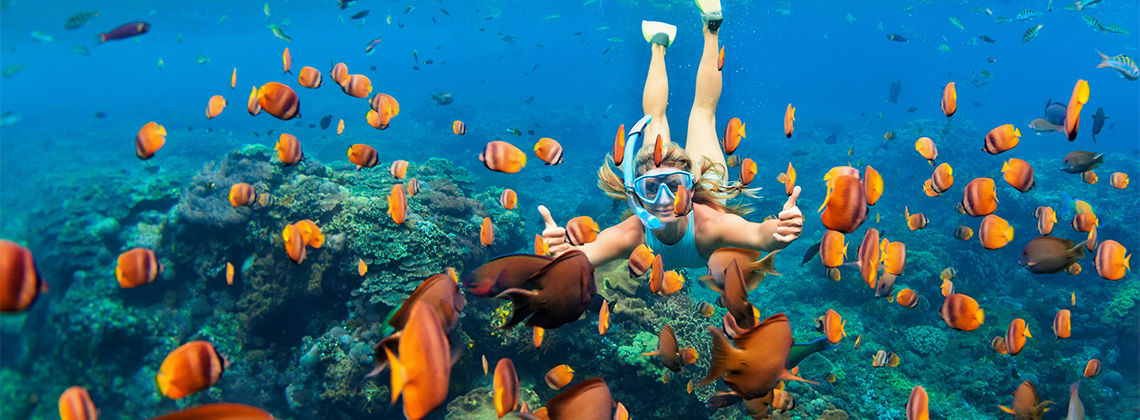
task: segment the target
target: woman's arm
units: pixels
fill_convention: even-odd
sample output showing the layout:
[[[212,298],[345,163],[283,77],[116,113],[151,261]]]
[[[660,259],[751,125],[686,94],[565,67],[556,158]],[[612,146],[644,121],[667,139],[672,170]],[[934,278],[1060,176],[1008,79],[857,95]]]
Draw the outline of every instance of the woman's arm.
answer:
[[[784,205],[777,218],[759,223],[751,222],[738,215],[729,213],[718,213],[714,218],[711,231],[719,243],[717,247],[726,246],[746,248],[769,252],[785,248],[801,234],[803,221],[802,214],[796,204],[801,188],[797,187]]]
[[[618,224],[601,231],[595,241],[578,246],[574,246],[566,242],[566,231],[555,222],[548,209],[541,205],[537,207],[544,220],[546,226],[542,233],[543,239],[550,251],[551,255],[555,257],[572,249],[578,249],[584,252],[591,263],[596,267],[617,259],[627,257],[637,245],[644,241],[644,232],[641,224],[636,217],[630,217]]]

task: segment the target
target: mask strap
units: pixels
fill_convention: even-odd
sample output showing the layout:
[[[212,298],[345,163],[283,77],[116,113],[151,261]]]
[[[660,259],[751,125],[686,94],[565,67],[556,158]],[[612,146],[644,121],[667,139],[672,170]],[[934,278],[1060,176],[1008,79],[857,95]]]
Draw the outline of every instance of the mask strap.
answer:
[[[643,137],[643,132],[645,127],[652,119],[651,114],[645,114],[631,129],[626,140],[623,166],[623,172],[626,191],[627,201],[631,209],[643,224],[651,229],[658,229],[662,226],[662,222],[656,217],[651,214],[641,206],[637,204],[632,195],[637,194],[634,190],[634,161],[636,161],[636,142]]]

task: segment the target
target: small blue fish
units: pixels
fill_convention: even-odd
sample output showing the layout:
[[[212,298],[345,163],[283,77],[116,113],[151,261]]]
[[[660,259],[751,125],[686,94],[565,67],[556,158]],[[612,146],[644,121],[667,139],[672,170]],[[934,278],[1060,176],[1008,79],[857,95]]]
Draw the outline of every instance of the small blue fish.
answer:
[[[1110,57],[1098,51],[1096,51],[1101,57],[1102,61],[1097,66],[1097,68],[1110,68],[1117,71],[1122,77],[1128,80],[1133,81],[1140,79],[1140,69],[1132,59],[1126,55],[1119,55]]]
[[[1016,15],[1016,20],[1021,21],[1025,21],[1033,19],[1039,16],[1040,14],[1039,12],[1035,12],[1029,9],[1025,9],[1020,12]]]

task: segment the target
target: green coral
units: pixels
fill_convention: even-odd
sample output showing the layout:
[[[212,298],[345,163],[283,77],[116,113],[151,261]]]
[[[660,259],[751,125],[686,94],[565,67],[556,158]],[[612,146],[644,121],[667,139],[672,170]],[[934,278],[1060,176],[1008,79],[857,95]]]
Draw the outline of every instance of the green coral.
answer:
[[[1130,325],[1134,323],[1124,322],[1133,317],[1133,309],[1140,301],[1140,284],[1133,282],[1128,282],[1123,284],[1121,289],[1118,293],[1114,293],[1111,301],[1106,306],[1099,319],[1106,325]]]
[[[639,368],[639,372],[644,372],[656,376],[664,375],[665,370],[655,357],[641,355],[650,352],[656,351],[658,338],[656,335],[645,331],[640,331],[633,337],[633,341],[628,345],[619,346],[617,350],[619,358],[623,363]]]
[[[918,326],[907,328],[904,333],[908,345],[916,352],[922,355],[932,355],[941,353],[945,349],[947,342],[946,330],[928,325]]]

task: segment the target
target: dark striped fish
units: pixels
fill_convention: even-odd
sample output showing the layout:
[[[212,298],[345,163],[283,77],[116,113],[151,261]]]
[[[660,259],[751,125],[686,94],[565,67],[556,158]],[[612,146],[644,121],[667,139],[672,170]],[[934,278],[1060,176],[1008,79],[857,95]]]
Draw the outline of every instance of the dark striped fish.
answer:
[[[1043,24],[1038,24],[1038,25],[1030,28],[1026,31],[1021,39],[1023,43],[1027,43],[1036,37],[1044,26]]]

